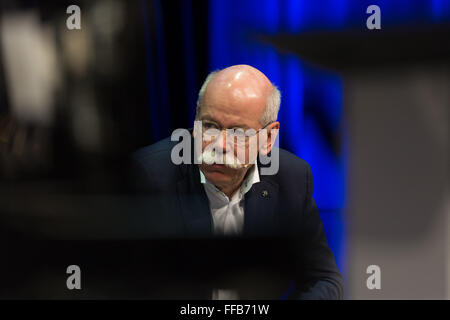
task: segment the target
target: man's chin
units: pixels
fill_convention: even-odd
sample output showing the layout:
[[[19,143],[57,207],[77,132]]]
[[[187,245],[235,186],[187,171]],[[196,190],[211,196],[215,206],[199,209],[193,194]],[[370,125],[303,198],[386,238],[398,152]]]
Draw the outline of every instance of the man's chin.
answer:
[[[230,174],[233,169],[229,168],[224,165],[214,164],[210,165],[202,165],[202,170],[207,180],[211,181],[212,182],[225,182],[230,181]]]

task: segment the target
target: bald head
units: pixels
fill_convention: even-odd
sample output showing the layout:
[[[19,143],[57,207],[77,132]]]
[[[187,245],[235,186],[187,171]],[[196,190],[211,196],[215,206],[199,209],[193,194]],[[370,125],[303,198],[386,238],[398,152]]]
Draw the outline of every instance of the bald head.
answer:
[[[277,115],[280,102],[280,95],[278,90],[263,73],[255,68],[248,65],[235,65],[212,73],[208,76],[200,91],[197,106],[197,116],[198,118],[202,109],[213,109],[217,107],[224,113],[228,113],[232,116],[237,116],[241,115],[245,117],[249,116],[262,125],[276,120]]]
[[[218,72],[207,87],[206,91],[221,90],[228,93],[232,99],[251,99],[266,98],[272,89],[273,87],[271,83],[263,73],[253,67],[246,65],[235,65]]]

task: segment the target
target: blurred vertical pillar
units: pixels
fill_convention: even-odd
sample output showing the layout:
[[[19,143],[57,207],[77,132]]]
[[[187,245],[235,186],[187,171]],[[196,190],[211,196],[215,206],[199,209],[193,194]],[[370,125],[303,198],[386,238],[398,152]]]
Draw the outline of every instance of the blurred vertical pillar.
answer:
[[[405,67],[392,67],[380,70],[362,70],[347,76],[345,83],[345,109],[349,127],[349,174],[348,178],[349,256],[349,298],[366,299],[443,299],[448,296],[445,279],[449,276],[449,266],[448,255],[450,247],[446,240],[448,236],[448,162],[448,88],[450,84],[446,68],[417,66]],[[381,269],[381,290],[369,290],[366,285],[366,268],[370,265],[378,265]]]

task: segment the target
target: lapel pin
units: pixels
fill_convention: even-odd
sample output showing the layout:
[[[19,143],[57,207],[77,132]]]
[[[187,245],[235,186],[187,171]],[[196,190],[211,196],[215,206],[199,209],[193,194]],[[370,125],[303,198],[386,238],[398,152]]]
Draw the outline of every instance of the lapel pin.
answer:
[[[263,190],[262,192],[262,196],[265,197],[269,196],[268,195],[268,191],[267,190]]]

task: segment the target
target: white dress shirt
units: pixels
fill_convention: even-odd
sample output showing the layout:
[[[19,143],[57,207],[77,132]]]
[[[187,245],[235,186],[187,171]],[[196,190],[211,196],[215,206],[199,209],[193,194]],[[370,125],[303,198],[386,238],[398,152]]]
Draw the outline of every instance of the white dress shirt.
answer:
[[[246,179],[242,183],[240,188],[232,195],[231,199],[207,180],[200,169],[200,178],[208,198],[213,222],[214,233],[218,235],[237,235],[242,234],[244,222],[244,196],[251,188],[254,183],[260,182],[259,173],[257,163],[248,172]],[[212,296],[213,300],[239,300],[239,295],[237,291],[229,288],[227,289],[213,289]]]
[[[200,178],[208,198],[213,222],[214,233],[220,235],[237,235],[242,234],[244,222],[244,196],[251,188],[254,183],[260,182],[260,181],[257,163],[255,163],[248,173],[246,178],[242,183],[240,188],[232,195],[231,199],[207,180],[200,169]]]

